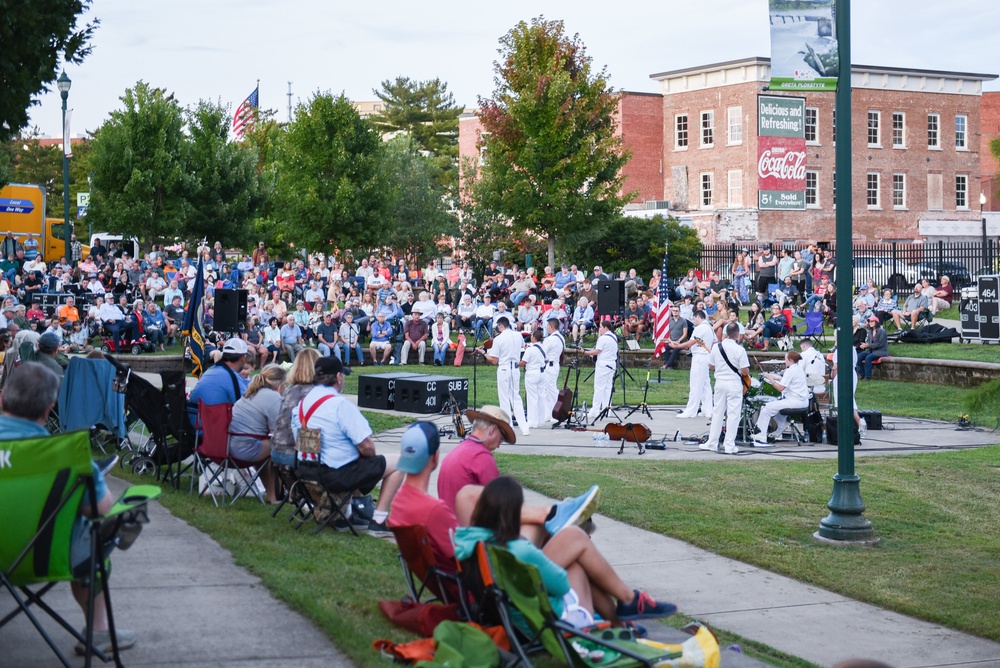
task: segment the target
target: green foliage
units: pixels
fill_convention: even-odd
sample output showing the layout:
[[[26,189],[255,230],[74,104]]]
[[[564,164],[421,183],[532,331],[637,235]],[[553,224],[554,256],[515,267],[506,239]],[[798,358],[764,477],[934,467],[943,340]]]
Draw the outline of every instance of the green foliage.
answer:
[[[300,248],[317,251],[365,249],[381,246],[388,227],[387,209],[390,201],[386,176],[381,166],[384,148],[378,133],[361,117],[343,94],[335,98],[329,93],[316,93],[306,104],[300,105],[284,139],[278,144],[277,161],[276,210],[284,227],[283,237]]]
[[[63,156],[59,145],[42,146],[38,140],[39,130],[35,128],[29,132],[13,139],[6,143],[1,153],[8,156],[10,167],[7,182],[41,185],[46,190],[46,216],[62,219],[64,213],[63,190]],[[87,177],[89,170],[89,158],[91,146],[89,141],[73,143],[73,156],[69,159],[70,175],[70,217],[76,217],[76,193],[88,191]]]
[[[227,107],[201,100],[196,107],[188,111],[189,169],[197,180],[190,197],[191,211],[184,226],[184,236],[188,238],[218,240],[226,247],[242,247],[251,242],[252,222],[269,196],[269,180],[256,170],[257,153],[254,147],[244,142],[227,142],[231,116]]]
[[[569,238],[560,253],[564,261],[572,262],[582,267],[599,264],[609,273],[635,268],[640,276],[648,277],[654,268],[659,269],[662,265],[664,249],[669,245],[668,270],[670,276],[682,274],[691,266],[696,266],[699,262],[702,245],[695,230],[681,224],[674,218],[665,218],[659,215],[649,219],[620,216],[605,226],[589,229]]]
[[[453,191],[457,183],[458,137],[458,118],[463,108],[456,104],[452,95],[447,89],[447,84],[437,78],[426,81],[417,81],[401,76],[393,80],[386,80],[381,83],[381,89],[373,92],[385,105],[383,111],[371,119],[377,130],[383,133],[404,133],[410,136],[436,167],[435,178],[439,184]]]
[[[197,178],[189,169],[189,145],[184,133],[184,113],[172,94],[139,80],[133,88],[126,90],[122,98],[124,108],[112,112],[109,119],[95,134],[91,159],[93,186],[89,216],[95,229],[139,237],[144,242],[181,236],[192,209],[190,198],[197,184]]]
[[[14,137],[28,122],[27,110],[38,102],[33,98],[41,92],[56,78],[57,66],[61,63],[79,64],[92,52],[89,43],[99,23],[96,19],[82,27],[77,26],[78,17],[91,5],[90,0],[0,0],[0,62],[0,80],[4,83],[0,97],[0,142],[5,142]]]
[[[610,224],[629,197],[620,195],[623,184],[621,170],[629,156],[616,132],[616,112],[619,96],[609,87],[606,69],[595,73],[579,36],[567,36],[562,21],[547,21],[541,17],[520,23],[500,39],[500,60],[494,63],[495,87],[492,99],[480,100],[480,116],[484,133],[484,162],[471,194],[475,202],[509,219],[516,230],[529,230],[548,241],[550,263],[554,263],[555,238]]]
[[[420,148],[414,139],[406,135],[400,135],[387,142],[383,166],[391,191],[391,203],[388,214],[389,228],[384,245],[399,252],[420,266],[426,258],[437,255],[437,243],[442,237],[456,235],[458,231],[457,219],[448,211],[445,199],[446,191],[435,177],[439,169],[434,163],[420,154]]]
[[[976,416],[981,416],[996,419],[996,416],[1000,416],[1000,379],[995,379],[981,385],[970,393],[966,398],[964,404],[969,413]],[[987,422],[987,426],[996,426],[990,425]]]

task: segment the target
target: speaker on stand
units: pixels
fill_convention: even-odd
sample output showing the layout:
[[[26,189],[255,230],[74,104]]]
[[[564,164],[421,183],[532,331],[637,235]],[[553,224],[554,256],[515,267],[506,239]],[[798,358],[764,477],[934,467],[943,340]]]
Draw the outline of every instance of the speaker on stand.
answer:
[[[598,281],[596,286],[597,292],[597,311],[602,316],[619,317],[626,305],[625,298],[625,282],[617,279],[607,281]]]
[[[247,313],[248,290],[216,289],[215,294],[214,323],[214,330],[222,332],[235,333],[239,331],[240,325],[246,321]]]

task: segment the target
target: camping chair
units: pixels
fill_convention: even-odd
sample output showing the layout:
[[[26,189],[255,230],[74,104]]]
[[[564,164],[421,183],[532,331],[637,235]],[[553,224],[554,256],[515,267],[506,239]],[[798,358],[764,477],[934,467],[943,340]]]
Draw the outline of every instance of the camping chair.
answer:
[[[487,545],[485,549],[495,586],[499,607],[508,611],[503,616],[508,637],[520,663],[531,666],[521,639],[527,635],[529,645],[538,642],[554,658],[564,660],[566,665],[581,668],[595,665],[616,667],[647,666],[651,668],[663,660],[679,658],[680,653],[637,642],[628,629],[607,629],[608,633],[595,629],[593,634],[560,620],[552,608],[537,569],[518,560],[511,552],[499,546]],[[574,649],[577,644],[602,649],[603,658],[591,662]],[[516,610],[521,618],[512,626],[506,624],[515,618],[511,613]]]
[[[256,485],[263,464],[243,461],[231,457],[229,451],[229,427],[232,417],[232,404],[227,403],[208,405],[199,399],[196,422],[197,433],[194,453],[195,461],[195,470],[192,476],[189,493],[193,492],[194,482],[199,470],[208,477],[205,490],[211,495],[216,506],[219,505],[218,494],[213,492],[213,487],[218,485],[224,501],[231,496],[230,504],[234,503],[248,491],[252,491],[261,503],[267,503],[262,494],[257,490]],[[229,487],[229,471],[235,471],[238,480],[231,493]],[[252,475],[248,475],[244,470],[257,467]]]
[[[126,367],[109,364],[104,360],[73,357],[67,367],[58,398],[58,432],[66,432],[87,429],[91,430],[92,444],[106,454],[110,445],[113,451],[127,446],[127,428],[125,412],[125,390],[131,379],[131,371]]]
[[[801,325],[793,327],[793,330],[799,339],[811,339],[818,348],[826,339],[823,313],[815,311],[810,311],[805,313],[804,321]],[[804,325],[805,329],[800,333],[797,332],[797,328]]]
[[[455,602],[464,607],[464,595],[460,580],[455,572],[444,569],[438,563],[428,537],[426,527],[419,525],[412,526],[396,526],[390,527],[395,537],[400,552],[399,557],[408,596],[413,602],[420,603],[425,592],[429,592],[434,597],[425,602],[436,600],[446,604]]]
[[[125,549],[131,545],[146,518],[146,503],[160,495],[160,488],[152,486],[135,486],[128,489],[106,515],[92,519],[78,519],[80,504],[85,491],[94,499],[95,489],[89,437],[85,430],[70,433],[0,443],[0,504],[8,510],[0,518],[0,583],[14,598],[18,607],[0,621],[2,627],[23,612],[56,655],[63,666],[71,665],[30,608],[34,604],[87,647],[85,665],[90,666],[93,653],[106,662],[111,660],[93,646],[94,601],[99,588],[95,583],[108,581],[107,556],[116,545]],[[85,634],[80,633],[42,598],[60,581],[82,580],[89,583]],[[120,666],[111,598],[108,586],[103,586],[115,665]],[[35,590],[30,585],[42,585]]]

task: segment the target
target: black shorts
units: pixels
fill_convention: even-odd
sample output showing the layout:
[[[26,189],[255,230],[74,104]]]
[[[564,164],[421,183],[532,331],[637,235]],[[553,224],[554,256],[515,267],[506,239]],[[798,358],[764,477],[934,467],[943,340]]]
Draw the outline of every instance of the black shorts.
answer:
[[[336,469],[321,464],[309,462],[298,462],[296,471],[299,476],[307,480],[318,482],[327,491],[334,492],[359,491],[363,494],[369,494],[383,478],[386,467],[385,457],[380,455],[371,457],[361,457],[346,465]]]
[[[758,275],[757,278],[756,291],[766,295],[768,291],[767,289],[770,284],[778,283],[776,277],[772,276],[766,276]]]

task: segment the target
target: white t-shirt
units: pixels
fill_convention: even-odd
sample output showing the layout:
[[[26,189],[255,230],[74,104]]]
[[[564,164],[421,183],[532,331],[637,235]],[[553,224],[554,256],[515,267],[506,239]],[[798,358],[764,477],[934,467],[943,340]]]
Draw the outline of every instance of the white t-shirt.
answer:
[[[710,364],[715,368],[715,377],[717,382],[742,383],[742,378],[737,372],[743,368],[749,368],[749,360],[745,349],[733,340],[727,338],[713,348],[709,358]],[[729,361],[736,368],[735,372],[726,362],[721,353],[724,347]]]

